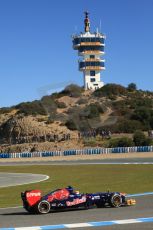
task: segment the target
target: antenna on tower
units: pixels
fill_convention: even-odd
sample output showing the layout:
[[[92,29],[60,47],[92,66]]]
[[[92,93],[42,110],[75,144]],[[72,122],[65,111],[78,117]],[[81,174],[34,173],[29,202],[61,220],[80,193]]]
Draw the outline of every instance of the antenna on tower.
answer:
[[[85,31],[86,32],[90,32],[90,23],[89,16],[88,18],[89,12],[87,11],[84,12],[85,16],[84,23],[85,29],[84,27]]]

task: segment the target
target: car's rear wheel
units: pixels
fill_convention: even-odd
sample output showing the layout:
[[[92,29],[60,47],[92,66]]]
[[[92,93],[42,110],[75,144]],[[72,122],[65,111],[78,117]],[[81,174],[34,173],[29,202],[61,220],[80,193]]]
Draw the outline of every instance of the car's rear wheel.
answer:
[[[110,201],[110,205],[113,207],[117,207],[116,208],[120,207],[122,203],[122,199],[120,195],[118,194],[113,194],[111,197]]]
[[[42,200],[44,201],[40,201],[38,205],[38,210],[37,208],[38,212],[38,213],[42,214],[46,214],[50,212],[50,203],[48,201]]]

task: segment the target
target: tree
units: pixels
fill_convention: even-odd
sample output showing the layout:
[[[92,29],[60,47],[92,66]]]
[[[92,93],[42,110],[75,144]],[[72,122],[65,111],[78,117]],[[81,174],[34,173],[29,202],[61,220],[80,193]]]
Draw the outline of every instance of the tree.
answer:
[[[64,90],[59,93],[59,94],[66,95],[73,97],[80,97],[83,91],[83,88],[79,86],[74,84],[71,84],[67,86]]]
[[[135,110],[133,114],[132,113],[131,119],[139,121],[144,124],[147,129],[149,128],[150,130],[150,123],[152,116],[153,118],[153,113],[152,109],[145,107],[141,107],[136,109]]]
[[[135,129],[136,130],[140,130],[143,129],[143,126],[140,121],[136,120],[129,120],[125,119],[123,120],[118,122],[115,126],[116,127],[114,131],[116,132],[127,133],[133,133]]]
[[[130,91],[134,91],[137,90],[137,87],[135,83],[130,83],[127,88],[129,92]]]
[[[110,97],[112,98],[114,96],[119,96],[126,95],[127,93],[127,89],[124,87],[120,85],[116,84],[108,84],[104,85],[104,86],[100,88],[95,91],[94,91],[93,95],[97,97],[107,97],[111,98]]]
[[[147,146],[151,144],[151,139],[147,138],[143,132],[141,131],[136,131],[133,136],[133,142],[134,142],[136,146]]]
[[[71,119],[69,120],[64,124],[66,125],[68,129],[73,130],[77,130],[77,126],[75,122]]]
[[[134,145],[134,144],[131,138],[125,137],[121,137],[123,138],[117,138],[110,140],[109,145],[109,147],[113,148],[114,147],[129,147]]]
[[[19,110],[18,113],[24,113],[26,115],[35,115],[39,114],[42,115],[46,115],[47,113],[45,108],[41,102],[42,101],[37,100],[30,102],[27,102],[21,103],[14,107]]]

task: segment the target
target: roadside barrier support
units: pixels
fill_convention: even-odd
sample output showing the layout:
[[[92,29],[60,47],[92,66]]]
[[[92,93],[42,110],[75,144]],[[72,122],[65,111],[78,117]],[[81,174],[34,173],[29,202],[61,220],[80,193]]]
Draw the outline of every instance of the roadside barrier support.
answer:
[[[62,156],[81,155],[86,155],[105,154],[114,154],[121,153],[119,154],[138,152],[153,152],[153,146],[134,146],[130,147],[125,147],[107,148],[98,148],[82,149],[76,150],[76,149],[60,151],[38,152],[30,152],[12,153],[0,153],[0,158],[26,158],[41,157],[45,157]]]

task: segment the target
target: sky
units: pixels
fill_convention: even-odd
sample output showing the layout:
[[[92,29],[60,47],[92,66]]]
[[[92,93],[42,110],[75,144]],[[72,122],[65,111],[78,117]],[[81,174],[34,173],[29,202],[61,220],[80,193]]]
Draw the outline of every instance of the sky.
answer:
[[[78,71],[78,58],[77,51],[72,49],[72,34],[78,34],[84,31],[84,11],[88,10],[90,14],[91,32],[95,32],[97,27],[100,31],[106,35],[105,50],[105,60],[106,70],[101,73],[101,77],[105,84],[110,83],[120,84],[126,86],[133,81],[136,84],[138,89],[148,90],[153,91],[153,0],[55,0],[0,0],[0,107],[11,106],[23,102],[39,99],[44,95],[58,91],[67,85],[73,83],[83,86],[83,73]]]

